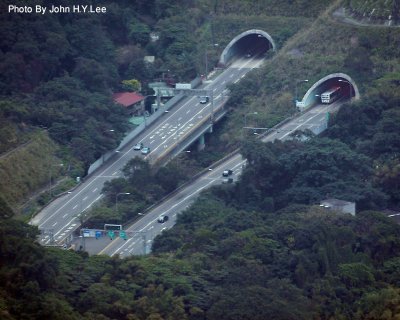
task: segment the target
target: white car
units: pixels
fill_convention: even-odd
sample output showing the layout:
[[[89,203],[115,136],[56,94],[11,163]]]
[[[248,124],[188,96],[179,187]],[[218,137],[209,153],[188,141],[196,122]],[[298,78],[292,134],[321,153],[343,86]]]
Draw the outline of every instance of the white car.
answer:
[[[199,99],[200,104],[205,104],[209,102],[209,97],[207,96],[200,96]]]
[[[169,219],[170,218],[166,215],[162,215],[158,217],[157,221],[160,223],[164,223],[168,221]]]
[[[142,149],[143,147],[143,143],[138,143],[132,148],[137,151]]]
[[[150,148],[148,147],[144,147],[141,149],[141,153],[144,155],[146,155],[150,153]]]

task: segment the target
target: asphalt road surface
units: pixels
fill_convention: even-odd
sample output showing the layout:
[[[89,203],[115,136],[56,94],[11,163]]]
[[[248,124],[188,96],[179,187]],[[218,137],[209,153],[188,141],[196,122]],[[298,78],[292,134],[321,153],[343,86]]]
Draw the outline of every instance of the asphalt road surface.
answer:
[[[126,240],[118,238],[111,241],[107,238],[102,241],[91,239],[86,241],[86,247],[89,253],[93,254],[98,253],[112,256],[117,254],[121,257],[126,257],[132,255],[139,255],[150,252],[152,243],[154,238],[165,230],[170,229],[175,223],[177,215],[188,207],[198,196],[202,191],[214,185],[225,183],[222,172],[227,169],[233,170],[232,178],[234,183],[238,179],[246,162],[239,153],[233,155],[213,169],[208,171],[177,193],[165,201],[161,203],[135,223],[125,230],[128,232],[139,232]],[[309,130],[314,131],[325,125],[327,120],[327,113],[336,111],[340,106],[341,102],[337,102],[330,105],[318,105],[303,114],[299,115],[280,127],[275,129],[262,138],[264,142],[290,139],[290,134],[297,130]],[[166,223],[159,223],[157,220],[160,215],[168,215],[169,219]],[[99,250],[103,244],[105,247]]]
[[[146,130],[108,161],[70,193],[60,197],[53,201],[31,220],[30,224],[38,226],[43,233],[39,242],[44,245],[57,244],[61,245],[70,239],[72,234],[80,225],[81,215],[102,197],[101,191],[105,182],[122,176],[121,170],[130,159],[136,156],[140,156],[152,162],[157,158],[165,156],[178,143],[187,137],[211,115],[211,102],[201,105],[198,97],[189,97],[184,99],[157,121],[150,126]],[[213,90],[214,104],[214,112],[221,107],[224,101],[224,91],[228,84],[238,82],[251,70],[260,66],[263,62],[263,58],[253,57],[239,59],[214,79],[200,89]],[[133,150],[133,146],[140,141],[146,147],[150,147],[151,152],[147,155],[142,155],[140,151]]]

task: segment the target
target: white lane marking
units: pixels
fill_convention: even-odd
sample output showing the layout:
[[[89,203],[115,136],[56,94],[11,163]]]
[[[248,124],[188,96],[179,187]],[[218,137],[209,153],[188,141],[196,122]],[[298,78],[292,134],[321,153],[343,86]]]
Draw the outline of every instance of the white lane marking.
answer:
[[[84,209],[83,210],[82,212],[86,210],[90,207],[92,206],[92,204],[101,198],[102,198],[102,195],[100,195],[94,200]]]
[[[95,188],[92,192],[94,193],[95,192],[99,189],[97,188]]]
[[[295,127],[295,128],[283,135],[282,135],[280,139],[282,140],[283,139],[288,135],[302,126],[303,126],[308,122],[319,115],[321,115],[321,113],[325,112],[326,109],[330,109],[329,108],[330,105],[326,106],[328,107],[323,108],[322,112],[314,115],[303,122],[299,125]],[[284,130],[283,128],[287,127],[283,125],[282,130]],[[263,138],[262,140],[264,142],[265,142]]]
[[[84,201],[89,197],[87,196],[83,198],[82,201]]]
[[[156,141],[154,140],[153,140],[149,142],[150,145]]]
[[[38,226],[40,229],[44,225],[60,211],[74,199],[80,196],[83,191],[88,188],[99,179],[102,177],[113,177],[111,176],[106,176],[105,173],[110,170],[115,166],[117,166],[121,163],[126,163],[125,158],[129,156],[130,152],[133,150],[133,146],[129,149],[120,157],[114,162],[104,169],[98,176],[94,176],[92,181],[87,181],[87,185],[85,186],[65,203],[46,218],[45,218],[43,222],[39,221]],[[160,125],[168,121],[183,109],[197,101],[195,97],[191,98],[193,99],[189,99],[173,112],[168,114],[169,116]],[[157,127],[142,138],[144,141],[161,127]],[[224,72],[217,76],[218,77],[214,80],[217,84],[220,78],[224,77],[226,73]],[[214,84],[210,83],[203,88],[206,90]],[[233,69],[227,69],[226,72],[232,72],[236,69],[232,68]],[[260,60],[260,65],[262,62]]]
[[[73,208],[73,210],[77,208],[78,205],[75,205]]]
[[[114,176],[118,174],[118,171],[114,171],[116,172],[112,173],[112,176]]]
[[[52,226],[52,227],[56,226],[58,222],[55,222]]]
[[[103,195],[100,195],[94,200],[85,208],[84,208],[80,214],[75,217],[74,217],[61,229],[56,233],[53,235],[56,236],[65,228],[71,225],[72,226],[74,227],[78,224],[76,223],[72,223],[75,222],[76,217],[77,217],[83,213],[83,211],[84,211],[90,207],[93,203],[99,200],[102,196]],[[64,235],[59,236],[61,237]]]
[[[65,219],[68,214],[68,213],[65,214],[61,217]]]
[[[188,110],[186,113],[187,114],[188,114],[192,111],[190,110]]]

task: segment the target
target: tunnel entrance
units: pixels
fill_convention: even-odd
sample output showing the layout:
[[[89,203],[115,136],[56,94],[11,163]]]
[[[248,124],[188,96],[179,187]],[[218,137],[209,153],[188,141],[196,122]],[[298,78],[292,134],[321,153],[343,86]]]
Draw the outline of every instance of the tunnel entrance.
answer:
[[[334,73],[336,74],[331,74],[321,79],[312,85],[310,89],[306,93],[301,101],[297,103],[297,106],[303,109],[307,108],[317,103],[330,104],[336,101],[341,100],[349,100],[354,99],[358,100],[360,96],[358,88],[356,84],[352,78],[347,75],[343,73]]]
[[[234,38],[226,47],[222,53],[219,61],[219,65],[225,66],[231,63],[237,59],[244,58],[262,58],[268,50],[275,50],[275,44],[273,40],[269,34],[261,30],[252,29],[242,33]]]

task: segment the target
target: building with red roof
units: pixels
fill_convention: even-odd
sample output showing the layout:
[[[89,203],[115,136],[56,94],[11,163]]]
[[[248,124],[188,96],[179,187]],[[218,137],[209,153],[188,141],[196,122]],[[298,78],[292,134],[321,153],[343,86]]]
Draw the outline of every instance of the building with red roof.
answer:
[[[118,92],[120,93],[115,93],[113,94],[113,98],[114,102],[126,107],[131,115],[139,114],[143,113],[144,107],[143,103],[142,102],[144,101],[145,97],[135,92]]]

